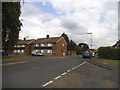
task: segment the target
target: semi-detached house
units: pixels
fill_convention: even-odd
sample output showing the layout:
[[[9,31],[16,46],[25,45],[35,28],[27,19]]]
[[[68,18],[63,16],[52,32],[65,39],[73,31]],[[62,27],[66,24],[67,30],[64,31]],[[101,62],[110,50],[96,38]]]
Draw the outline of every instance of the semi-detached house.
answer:
[[[30,55],[33,50],[40,50],[44,55],[48,55],[61,56],[65,56],[67,52],[67,44],[64,38],[62,37],[49,37],[49,35],[47,35],[46,38],[40,38],[36,40],[32,39],[33,40],[22,40],[17,42],[17,45],[15,45],[14,52],[14,53],[21,54],[25,54]]]

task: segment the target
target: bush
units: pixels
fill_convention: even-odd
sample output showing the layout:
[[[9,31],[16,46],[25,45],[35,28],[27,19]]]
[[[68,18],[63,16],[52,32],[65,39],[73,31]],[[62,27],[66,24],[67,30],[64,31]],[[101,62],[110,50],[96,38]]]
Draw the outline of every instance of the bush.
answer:
[[[101,58],[111,59],[120,60],[120,48],[108,47],[100,47],[98,50],[98,57]]]

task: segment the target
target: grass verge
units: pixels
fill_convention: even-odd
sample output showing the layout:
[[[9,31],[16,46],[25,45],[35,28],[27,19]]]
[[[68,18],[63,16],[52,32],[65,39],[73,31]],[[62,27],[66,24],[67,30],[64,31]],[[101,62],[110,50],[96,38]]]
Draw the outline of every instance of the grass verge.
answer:
[[[120,60],[117,60],[107,59],[99,58],[101,59],[97,59],[103,62],[115,65],[120,65]]]
[[[1,60],[0,58],[0,61],[12,61],[21,60],[25,60],[29,58],[25,56],[3,56]]]

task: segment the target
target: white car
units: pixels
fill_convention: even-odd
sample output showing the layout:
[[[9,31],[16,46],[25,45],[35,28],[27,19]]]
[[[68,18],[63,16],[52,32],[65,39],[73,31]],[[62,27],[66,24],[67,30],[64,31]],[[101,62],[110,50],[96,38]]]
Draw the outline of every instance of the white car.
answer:
[[[37,51],[35,50],[30,53],[33,54],[31,55],[42,56],[44,55],[40,52],[42,51]]]

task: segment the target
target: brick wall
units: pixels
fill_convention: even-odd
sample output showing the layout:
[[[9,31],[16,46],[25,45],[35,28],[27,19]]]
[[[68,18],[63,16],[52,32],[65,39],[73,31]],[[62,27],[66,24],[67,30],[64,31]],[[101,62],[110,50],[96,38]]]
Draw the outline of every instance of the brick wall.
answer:
[[[54,43],[53,50],[53,55],[59,56],[63,56],[64,53],[66,56],[67,45],[63,38],[62,39],[55,44]],[[63,45],[64,43],[64,47]]]

